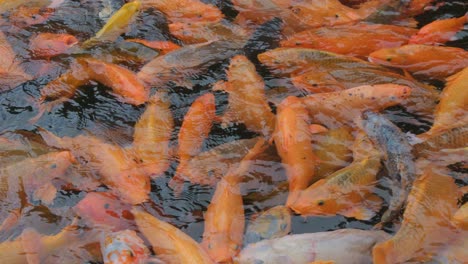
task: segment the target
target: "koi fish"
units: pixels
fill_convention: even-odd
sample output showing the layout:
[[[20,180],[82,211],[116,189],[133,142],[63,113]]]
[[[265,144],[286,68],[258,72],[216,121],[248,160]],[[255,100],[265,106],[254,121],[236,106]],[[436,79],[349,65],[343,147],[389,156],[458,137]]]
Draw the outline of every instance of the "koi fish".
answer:
[[[170,164],[170,151],[169,144],[174,126],[172,114],[169,108],[171,103],[167,100],[161,92],[152,97],[145,111],[135,125],[132,149],[140,162],[139,166],[149,175],[158,175],[167,170]]]
[[[468,112],[468,106],[466,102],[468,102],[468,94],[466,91],[466,84],[468,80],[468,66],[465,69],[447,78],[446,85],[440,96],[440,101],[436,108],[434,115],[434,121],[431,129],[421,137],[428,136],[432,134],[437,134],[438,131],[442,131],[448,128],[466,124],[468,120],[466,113]]]
[[[341,85],[348,89],[364,85],[386,84],[390,83],[407,86],[411,88],[411,96],[401,103],[407,110],[419,115],[432,117],[433,112],[437,102],[439,93],[432,87],[417,82],[413,79],[403,76],[377,65],[356,58],[313,49],[299,48],[277,48],[258,55],[260,62],[273,70],[273,73],[282,76],[289,75],[293,77],[305,74],[312,74],[312,76],[304,77],[303,85],[306,85],[308,80],[312,81],[309,86],[312,92],[318,84],[325,83],[333,90],[339,90]],[[318,78],[319,81],[314,81]]]
[[[133,72],[123,67],[114,64],[108,63],[92,58],[80,58],[76,61],[80,63],[87,72],[90,79],[98,82],[112,89],[114,94],[120,101],[134,105],[139,105],[143,104],[148,100],[149,94],[149,90],[146,89],[143,84]]]
[[[448,47],[434,46],[414,44],[410,44],[395,48],[380,49],[369,54],[369,61],[381,65],[400,68],[405,70],[417,76],[423,76],[429,78],[440,79],[452,75],[466,67],[468,67],[468,52],[462,49],[453,47]]]
[[[17,193],[21,188],[21,182],[27,195],[31,198],[42,200],[44,203],[48,204],[52,202],[56,195],[57,189],[52,185],[51,181],[56,178],[63,176],[74,160],[70,152],[66,151],[62,151],[60,152],[53,152],[39,156],[35,158],[28,158],[4,167],[0,169],[0,181],[1,196],[5,195],[8,200],[14,199],[18,194]]]
[[[238,164],[247,153],[249,149],[253,147],[260,138],[254,138],[252,139],[243,139],[225,143],[203,152],[190,159],[184,167],[179,169],[178,172],[183,175],[187,175],[187,177],[193,180],[198,179],[194,183],[203,185],[208,184],[213,186],[226,174],[230,167],[239,165]]]
[[[0,32],[0,52],[2,55],[0,58],[0,92],[11,90],[22,83],[32,79],[32,77],[24,71],[17,60],[16,55],[3,32]]]
[[[454,149],[459,148],[468,147],[468,125],[464,125],[464,126],[452,128],[441,132],[436,134],[433,134],[429,137],[425,138],[425,141],[414,145],[413,148],[413,153],[416,155],[424,155],[428,152],[434,152],[439,151],[443,149]]]
[[[73,246],[77,246],[77,244],[84,244],[85,240],[80,235],[80,233],[76,226],[72,225],[65,228],[57,234],[48,236],[41,235],[34,230],[29,228],[24,230],[20,236],[16,240],[0,243],[0,258],[3,262],[12,264],[31,263],[41,263],[49,256],[58,252],[63,249]]]
[[[352,159],[351,147],[353,140],[351,133],[351,128],[344,126],[336,129],[331,129],[323,133],[313,133],[312,138],[312,142],[314,146],[314,153],[320,162],[316,165],[314,174],[321,178],[325,177],[348,165]]]
[[[409,44],[424,44],[428,45],[443,44],[448,41],[452,40],[456,33],[464,28],[464,24],[468,22],[468,13],[463,16],[458,18],[453,18],[438,20],[436,20],[428,24],[423,27],[414,35],[409,39]]]
[[[115,13],[111,16],[103,27],[103,28],[98,31],[95,36],[88,40],[83,43],[82,46],[84,48],[89,48],[96,44],[100,42],[111,42],[116,40],[122,34],[126,32],[129,25],[137,15],[139,10],[141,6],[141,2],[137,0],[129,2],[124,5]]]
[[[148,249],[145,245],[142,239],[137,235],[135,231],[129,230],[124,230],[119,232],[107,233],[105,236],[100,242],[101,246],[101,251],[103,256],[103,260],[105,264],[136,264],[140,263],[148,258],[150,253]]]
[[[323,27],[311,29],[297,33],[280,42],[280,47],[300,47],[317,49],[352,56],[361,57],[365,57],[374,51],[384,48],[391,48],[400,46],[408,43],[410,36],[415,34],[416,30],[411,28],[389,25],[373,24],[360,23],[353,25],[343,25],[331,27]],[[362,44],[356,45],[355,38],[359,38]]]
[[[85,219],[95,227],[102,227],[114,231],[129,228],[131,224],[130,221],[133,221],[133,217],[131,214],[131,206],[125,202],[119,201],[117,197],[109,193],[103,192],[89,192],[76,206],[72,207],[76,214]]]
[[[414,158],[411,152],[411,147],[408,142],[408,140],[398,127],[391,122],[382,115],[371,111],[367,111],[363,113],[362,127],[372,141],[385,156],[384,162],[388,175],[392,182],[392,197],[387,210],[382,216],[381,221],[385,223],[390,221],[397,216],[406,200],[408,193],[411,188],[412,184],[416,177],[415,172]]]
[[[269,239],[279,238],[285,236],[291,232],[291,212],[287,207],[280,205],[269,209],[263,212],[257,217],[248,224],[244,238],[244,245],[258,242],[262,240]]]
[[[78,158],[81,163],[97,173],[102,177],[102,182],[106,185],[124,201],[134,204],[138,204],[144,202],[149,198],[150,186],[150,178],[138,168],[136,162],[119,146],[107,143],[89,135],[88,136],[80,135],[73,138],[69,137],[60,138],[45,130],[41,130],[40,134],[48,145],[58,148],[70,150],[74,156]]]
[[[200,43],[217,40],[221,40],[225,41],[234,40],[238,41],[242,40],[246,41],[248,37],[248,32],[241,27],[226,20],[222,20],[219,22],[205,22],[183,23],[185,22],[172,23],[168,25],[170,33],[174,36],[181,40],[185,43],[189,44]]]
[[[290,235],[275,239],[265,240],[249,245],[243,249],[235,259],[235,263],[243,264],[266,263],[273,264],[296,263],[307,263],[325,259],[338,263],[357,264],[372,263],[372,257],[369,251],[375,244],[391,237],[383,231],[375,231],[352,229],[335,230],[335,231],[301,234]]]
[[[268,105],[264,90],[264,82],[262,78],[256,71],[255,67],[245,56],[237,55],[231,59],[231,63],[227,72],[228,78],[227,82],[219,82],[214,85],[213,90],[223,90],[229,93],[228,106],[222,117],[222,123],[236,122],[240,122],[246,125],[247,129],[261,134],[265,137],[270,137],[273,132],[275,125],[275,117]]]
[[[158,41],[156,40],[152,41],[140,39],[125,39],[125,41],[139,43],[148,47],[154,49],[158,51],[163,55],[169,52],[176,50],[180,48],[180,46],[170,41]]]
[[[132,211],[139,230],[151,244],[153,250],[164,263],[173,264],[214,263],[203,248],[189,236],[177,228],[168,223],[162,221],[147,213],[134,209]]]
[[[21,6],[28,6],[45,7],[51,3],[51,0],[31,0],[33,1],[27,0],[21,0],[13,1],[4,0],[0,1],[0,13],[4,13],[13,10],[15,10]]]
[[[464,230],[468,230],[468,203],[464,203],[456,212],[453,216],[452,221],[457,227],[459,227]]]
[[[361,115],[364,111],[368,110],[379,111],[391,106],[401,103],[405,99],[409,97],[411,92],[410,88],[406,86],[390,84],[372,85],[366,85],[338,92],[322,93],[314,94],[306,96],[301,99],[310,114],[316,122],[327,125],[329,127],[340,127],[344,124],[348,124],[352,125],[352,121]],[[335,117],[332,119],[328,118],[331,116]],[[330,102],[325,104],[322,102]]]
[[[157,57],[142,67],[136,76],[149,87],[161,87],[171,81],[180,86],[191,88],[193,85],[186,79],[199,73],[211,66],[223,60],[232,57],[241,48],[243,44],[235,41],[212,41],[205,43],[188,45],[168,53],[162,56]]]
[[[215,98],[212,93],[208,93],[199,97],[193,102],[184,118],[178,137],[178,148],[177,155],[179,159],[179,164],[174,176],[169,185],[175,191],[179,193],[182,182],[186,179],[192,182],[204,182],[212,180],[207,175],[203,177],[207,179],[196,179],[186,178],[192,175],[184,175],[181,173],[185,168],[190,159],[191,159],[200,153],[204,141],[208,136],[216,116],[215,111]]]
[[[43,57],[48,58],[59,55],[64,53],[71,47],[78,43],[78,39],[76,39],[73,35],[67,34],[42,33],[41,33],[36,36],[30,40],[29,48],[35,57]]]
[[[288,178],[289,186],[289,192],[286,204],[289,207],[296,198],[300,191],[304,190],[312,183],[319,179],[314,174],[318,160],[314,153],[311,141],[312,137],[309,127],[311,120],[307,111],[306,107],[299,98],[290,96],[284,100],[278,107],[277,114],[276,126],[273,137],[277,151],[285,167]]]
[[[36,6],[31,6],[21,5],[15,9],[10,12],[9,19],[10,23],[21,28],[24,28],[43,23],[47,21],[51,17],[55,11],[55,9],[51,8]]]
[[[239,183],[242,178],[247,172],[254,159],[265,150],[268,145],[266,141],[261,138],[242,160],[237,167],[232,167],[223,178],[217,183],[215,192],[208,208],[204,215],[205,223],[205,227],[202,240],[201,245],[215,262],[219,263],[230,262],[235,255],[240,251],[242,244],[244,230],[245,220],[243,204]]]
[[[373,186],[377,183],[377,174],[380,169],[380,155],[377,150],[373,148],[372,144],[367,137],[358,136],[354,144],[356,156],[353,162],[348,166],[318,181],[299,194],[298,198],[290,205],[290,208],[301,215],[320,215],[331,216],[339,214],[348,217],[353,217],[360,220],[369,220],[378,212],[381,206],[381,199],[372,193]]]
[[[390,239],[375,245],[372,251],[374,263],[402,263],[407,261],[411,261],[423,262],[437,251],[437,248],[450,241],[450,235],[454,228],[450,221],[457,208],[457,187],[453,179],[449,176],[439,174],[430,167],[415,181],[408,198],[408,202],[403,217],[403,221],[401,226],[397,233]]]
[[[141,0],[143,8],[147,8],[152,7],[160,11],[165,14],[168,20],[173,23],[179,22],[183,22],[187,23],[204,21],[202,22],[219,22],[224,16],[220,10],[214,6],[210,4],[206,4],[199,0],[161,0],[157,1],[149,0]]]

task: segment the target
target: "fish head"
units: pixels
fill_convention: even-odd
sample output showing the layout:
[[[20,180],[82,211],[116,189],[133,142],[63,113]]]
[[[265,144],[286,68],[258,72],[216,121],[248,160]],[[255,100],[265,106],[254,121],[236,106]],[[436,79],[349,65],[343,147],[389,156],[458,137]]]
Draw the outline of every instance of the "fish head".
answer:
[[[149,255],[149,251],[145,245],[142,239],[138,237],[135,231],[127,230],[121,231],[107,234],[101,241],[101,249],[103,257],[104,263],[115,264],[123,264],[140,263],[140,261],[145,260]]]
[[[405,50],[398,48],[384,48],[386,49],[381,49],[373,52],[369,55],[368,59],[370,62],[379,64],[387,66],[403,66],[407,64],[407,62],[408,54],[405,52],[406,48]]]
[[[73,209],[78,215],[93,225],[107,227],[111,228],[112,230],[129,228],[133,220],[133,216],[130,212],[131,208],[129,204],[119,201],[117,197],[109,193],[99,192],[89,192]]]
[[[208,253],[216,263],[221,263],[228,262],[232,261],[232,256],[238,255],[236,254],[241,250],[241,245],[233,239],[223,233],[213,234],[206,238],[204,238],[203,246]]]
[[[297,199],[289,206],[292,210],[303,215],[323,215],[327,216],[332,215],[336,215],[341,209],[342,205],[339,201],[340,193],[334,190],[326,185],[326,180],[322,179],[315,183],[307,189],[305,191],[301,192]]]

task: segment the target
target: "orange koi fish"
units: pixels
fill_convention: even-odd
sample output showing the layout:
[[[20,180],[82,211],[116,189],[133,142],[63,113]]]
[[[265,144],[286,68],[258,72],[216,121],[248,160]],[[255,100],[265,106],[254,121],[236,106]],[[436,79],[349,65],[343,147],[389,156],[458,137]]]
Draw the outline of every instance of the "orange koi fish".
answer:
[[[53,101],[63,101],[68,99],[72,97],[80,86],[87,84],[89,80],[89,75],[82,65],[76,62],[74,62],[70,65],[70,69],[56,79],[50,82],[40,90],[41,93],[40,102]]]
[[[382,200],[377,196],[372,193],[372,188],[377,182],[377,174],[380,169],[380,154],[373,146],[368,138],[360,134],[356,139],[354,144],[355,158],[352,164],[318,181],[299,194],[298,198],[290,206],[290,208],[301,215],[320,215],[331,216],[339,214],[348,217],[353,217],[360,220],[368,220],[372,218],[381,207]]]
[[[127,39],[124,41],[139,43],[148,47],[154,49],[158,51],[163,55],[169,52],[176,50],[180,48],[180,46],[170,41],[162,41],[154,40],[152,41],[140,39]]]
[[[100,227],[114,231],[117,230],[128,229],[131,225],[131,221],[133,221],[133,217],[131,213],[131,207],[129,204],[119,201],[117,197],[109,193],[101,192],[89,192],[76,206],[72,207],[76,214],[85,219],[95,227]]]
[[[141,0],[143,8],[147,8],[152,7],[160,11],[165,14],[168,20],[173,23],[180,22],[186,22],[186,23],[203,21],[206,22],[219,22],[224,16],[220,10],[216,7],[210,4],[206,4],[199,0],[160,0],[156,1],[152,0]]]
[[[361,115],[366,110],[380,111],[390,106],[397,105],[410,96],[411,90],[408,86],[390,84],[372,85],[362,86],[338,92],[313,94],[302,98],[303,103],[316,122],[327,125],[329,127],[339,127],[343,124],[348,124],[352,125],[352,121]],[[330,116],[334,117],[331,121]]]
[[[361,57],[365,57],[374,51],[384,48],[391,48],[400,46],[408,43],[410,36],[416,33],[416,29],[391,25],[372,24],[360,23],[353,25],[342,25],[331,27],[323,27],[311,29],[297,33],[280,42],[281,47],[300,47],[318,49],[351,56]],[[356,46],[356,39],[360,39],[360,44]]]
[[[135,73],[123,67],[113,64],[105,62],[92,58],[80,58],[76,60],[83,66],[83,68],[88,72],[89,78],[111,88],[116,96],[120,101],[134,105],[144,104],[148,100],[149,92],[144,86],[142,82],[138,79]]]
[[[32,79],[32,77],[23,70],[19,64],[21,62],[17,60],[16,55],[3,32],[0,31],[0,54],[3,54],[0,57],[0,92],[11,90],[22,83]]]
[[[282,76],[290,76],[298,79],[300,83],[306,90],[314,92],[331,91],[341,90],[343,86],[347,89],[365,85],[369,85],[386,84],[390,83],[407,86],[411,88],[411,96],[402,101],[402,105],[410,112],[432,119],[432,115],[437,102],[439,93],[432,87],[418,82],[411,78],[401,75],[389,70],[384,67],[352,57],[313,49],[301,48],[277,48],[258,55],[260,62],[273,70],[272,73]]]
[[[62,250],[72,246],[75,247],[80,245],[77,244],[83,244],[84,240],[77,227],[72,225],[65,228],[57,234],[48,236],[41,235],[32,229],[25,229],[20,236],[16,240],[0,243],[0,259],[5,263],[19,264],[22,263],[44,263],[44,261],[47,257],[57,253]]]
[[[215,98],[212,93],[208,93],[201,96],[194,101],[184,118],[178,137],[178,149],[177,153],[179,160],[179,165],[172,180],[169,184],[176,192],[180,192],[180,186],[185,179],[195,182],[203,181],[203,179],[196,179],[186,178],[190,175],[184,175],[180,173],[191,159],[200,153],[204,140],[207,138],[211,129],[216,116],[215,111]]]
[[[103,256],[103,260],[105,264],[135,264],[142,263],[143,261],[148,259],[150,253],[148,249],[145,245],[143,240],[137,235],[135,231],[129,230],[118,231],[120,232],[107,233],[100,243],[101,245],[101,251]]]
[[[312,183],[319,179],[314,175],[315,167],[318,163],[317,158],[314,153],[311,141],[312,137],[309,127],[311,120],[307,111],[306,107],[299,98],[291,96],[287,98],[278,106],[277,113],[276,127],[273,136],[277,151],[285,167],[289,183],[289,193],[286,205],[288,208],[296,198],[299,192],[307,188]]]
[[[135,218],[136,223],[140,232],[145,236],[152,246],[153,250],[164,263],[173,264],[190,264],[195,263],[206,264],[204,263],[210,264],[214,263],[204,249],[195,241],[189,236],[177,228],[168,223],[161,221],[149,214],[133,208],[132,212]]]
[[[50,8],[34,6],[29,6],[23,5],[18,7],[10,13],[9,19],[10,23],[19,27],[24,28],[46,22],[53,14],[56,10],[54,8]]]
[[[320,161],[315,167],[315,173],[318,177],[323,178],[335,172],[340,169],[346,167],[351,162],[352,158],[351,146],[353,141],[353,138],[351,132],[351,128],[344,126],[339,128],[330,130],[319,134],[312,132],[312,142],[314,146],[314,153]]]
[[[144,202],[149,198],[150,186],[150,180],[147,175],[137,168],[137,163],[119,146],[103,142],[99,139],[92,136],[88,136],[80,135],[74,138],[66,137],[61,138],[56,136],[50,132],[43,130],[39,132],[47,144],[54,147],[70,150],[75,157],[79,157],[81,163],[97,173],[102,177],[102,182],[108,186],[113,191],[124,201],[134,204],[138,204]]]
[[[326,25],[334,25],[345,24],[362,19],[361,15],[355,10],[344,5],[338,0],[317,1],[297,0],[287,1],[292,14],[302,22],[310,27],[318,27]],[[274,2],[279,2],[278,0],[274,0]]]
[[[170,164],[170,149],[169,144],[174,126],[172,114],[169,108],[171,103],[167,100],[161,92],[152,97],[145,111],[135,125],[134,134],[134,139],[132,148],[140,164],[139,166],[149,175],[158,175],[167,170]]]
[[[457,211],[453,216],[452,222],[453,221],[455,225],[463,229],[464,230],[468,230],[468,203],[464,203]]]
[[[457,72],[468,66],[468,52],[462,49],[453,47],[447,47],[413,44],[409,44],[398,48],[392,48],[382,49],[374,52],[369,55],[369,61],[386,66],[401,68],[416,75],[437,79],[444,78]]]
[[[35,57],[43,57],[48,58],[59,55],[64,53],[71,47],[78,43],[78,39],[76,39],[73,35],[67,34],[42,33],[41,33],[36,36],[30,40],[30,44],[29,47],[31,51]]]
[[[260,139],[256,144],[246,155],[240,163],[238,167],[231,168],[225,176],[218,183],[213,197],[204,216],[205,220],[205,228],[201,244],[215,262],[220,263],[231,262],[233,257],[241,250],[244,231],[245,220],[242,196],[240,192],[239,182],[248,170],[253,160],[266,149],[267,143],[264,139]]]
[[[442,44],[446,42],[451,40],[456,34],[456,33],[464,28],[464,24],[468,22],[468,13],[463,16],[458,18],[452,18],[448,19],[436,20],[428,24],[423,27],[414,35],[409,39],[409,44],[424,44],[429,45]]]
[[[449,235],[454,229],[450,221],[457,209],[457,187],[453,179],[449,176],[439,174],[430,167],[415,181],[408,198],[408,202],[403,217],[403,221],[401,226],[397,233],[389,240],[376,244],[373,249],[373,259],[375,264],[390,263],[403,263],[409,261],[423,262],[436,252],[438,247],[448,242],[451,239]]]
[[[57,190],[51,181],[64,175],[66,171],[75,160],[74,159],[69,151],[63,151],[59,152],[53,152],[41,155],[35,158],[28,158],[4,167],[0,169],[0,182],[1,196],[5,196],[10,200],[14,200],[21,188],[20,184],[22,184],[27,195],[32,195],[32,198],[41,200],[45,203],[48,204],[52,202],[56,195]]]
[[[188,44],[201,43],[216,40],[238,40],[242,39],[246,41],[248,37],[248,32],[241,27],[226,20],[223,20],[219,22],[205,22],[183,23],[184,22],[173,23],[168,25],[170,33],[179,39]]]
[[[420,143],[414,144],[412,152],[418,155],[423,156],[427,156],[427,154],[439,153],[442,149],[456,149],[461,148],[468,147],[468,124],[464,123],[467,125],[444,130],[437,133],[431,133],[428,135],[422,133],[424,141]],[[443,157],[444,155],[447,159],[447,153],[443,153]]]
[[[468,66],[465,69],[447,78],[446,85],[440,96],[440,101],[436,108],[434,115],[434,121],[431,129],[421,137],[429,136],[438,132],[460,125],[466,124],[468,121],[467,111],[468,113],[468,93],[466,88],[468,81]]]
[[[249,130],[259,133],[268,138],[273,132],[275,125],[275,117],[268,104],[264,89],[264,82],[261,76],[257,73],[254,65],[243,55],[237,55],[231,59],[231,63],[227,72],[228,78],[228,82],[216,83],[212,90],[223,90],[229,93],[228,107],[222,118],[223,123],[236,122],[244,123]]]

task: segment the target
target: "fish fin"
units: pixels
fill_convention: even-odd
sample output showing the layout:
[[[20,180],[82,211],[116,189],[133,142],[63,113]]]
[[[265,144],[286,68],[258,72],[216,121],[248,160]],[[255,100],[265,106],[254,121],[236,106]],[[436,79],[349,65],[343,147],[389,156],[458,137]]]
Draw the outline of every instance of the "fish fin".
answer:
[[[229,89],[226,89],[228,84],[226,81],[220,80],[213,84],[212,89],[212,91],[226,91]]]
[[[50,182],[41,186],[33,192],[33,199],[35,200],[39,200],[43,203],[47,205],[53,204],[52,203],[56,196],[57,192],[57,188]]]
[[[172,82],[177,86],[184,87],[188,89],[192,90],[194,85],[190,80],[185,78],[182,78],[178,80],[171,80],[171,82]]]
[[[39,253],[44,252],[42,243],[41,242],[41,235],[33,229],[29,228],[23,231],[21,235],[21,239],[22,245],[27,261],[28,264],[40,264],[41,262],[41,257]]]
[[[309,126],[309,130],[312,134],[316,134],[323,133],[327,132],[328,130],[327,128],[321,125],[317,124],[312,124],[310,125]]]
[[[382,205],[382,199],[378,196],[374,194],[369,194],[366,198],[365,202],[352,207],[352,208],[341,214],[347,217],[353,217],[359,220],[369,220],[375,216],[376,214],[380,209]]]
[[[184,179],[177,174],[176,173],[170,181],[169,181],[168,185],[173,191],[174,196],[177,198],[182,194],[184,187]]]
[[[58,148],[62,148],[63,147],[63,143],[62,139],[51,132],[47,130],[42,128],[43,127],[38,127],[39,133],[47,145]]]

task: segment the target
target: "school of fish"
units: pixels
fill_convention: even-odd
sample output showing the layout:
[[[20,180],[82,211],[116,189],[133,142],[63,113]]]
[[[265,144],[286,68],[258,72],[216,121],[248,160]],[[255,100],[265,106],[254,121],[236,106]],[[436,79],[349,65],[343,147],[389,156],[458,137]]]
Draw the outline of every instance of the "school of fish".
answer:
[[[0,99],[25,91],[29,111],[27,120],[18,121],[31,129],[18,129],[1,123],[0,138],[0,263],[94,263],[117,264],[158,263],[181,264],[229,263],[248,264],[370,263],[383,264],[412,263],[468,263],[468,4],[463,1],[420,0],[157,0],[0,0],[0,87]],[[78,133],[68,133],[64,124],[51,122],[56,114],[68,119],[78,101],[95,97],[90,104],[100,104],[102,96],[113,104],[104,106],[105,116],[122,117],[116,124],[99,123],[99,115],[89,115],[91,127],[81,123]],[[343,218],[346,222],[330,229],[312,225],[305,233],[296,226],[319,223],[310,219],[328,222]],[[457,17],[444,11],[452,5],[459,9]],[[208,200],[200,200],[196,190],[207,190]],[[139,112],[136,119],[128,109]],[[436,18],[426,15],[441,12]],[[48,219],[48,225],[36,219]]]

